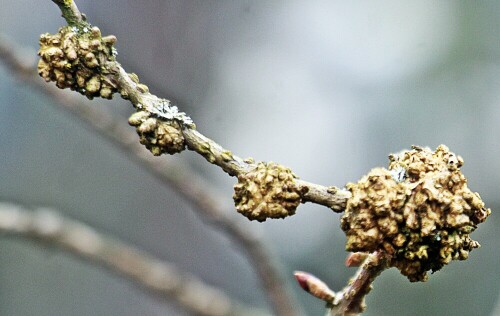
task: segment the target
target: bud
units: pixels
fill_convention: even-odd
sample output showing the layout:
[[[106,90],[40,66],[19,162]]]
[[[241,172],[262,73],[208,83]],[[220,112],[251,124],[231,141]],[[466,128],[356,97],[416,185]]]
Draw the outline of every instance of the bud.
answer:
[[[314,296],[332,305],[335,298],[335,292],[330,289],[325,283],[313,275],[306,272],[299,271],[295,271],[294,275],[299,284],[305,291]]]

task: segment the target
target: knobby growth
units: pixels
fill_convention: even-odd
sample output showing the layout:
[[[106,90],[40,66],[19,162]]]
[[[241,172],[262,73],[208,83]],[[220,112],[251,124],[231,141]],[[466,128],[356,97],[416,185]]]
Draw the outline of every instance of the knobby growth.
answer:
[[[355,252],[371,252],[379,250],[391,256],[390,266],[396,267],[411,281],[426,281],[428,270],[437,271],[452,260],[465,260],[472,249],[480,247],[478,243],[470,239],[469,235],[491,212],[485,208],[479,195],[471,191],[467,186],[467,181],[459,169],[463,163],[462,157],[454,155],[445,145],[440,145],[434,153],[430,149],[413,146],[413,150],[390,156],[389,170],[380,168],[374,169],[357,183],[346,185],[353,195],[349,200],[345,213],[341,220],[341,227],[347,235],[346,249]]]
[[[386,268],[395,267],[412,282],[428,280],[428,271],[436,272],[453,260],[466,260],[471,250],[479,247],[479,243],[471,239],[470,234],[492,213],[484,205],[479,195],[468,188],[466,179],[460,170],[464,160],[442,144],[435,151],[415,146],[411,150],[391,155],[388,169],[374,168],[358,182],[346,184],[346,189],[326,187],[301,180],[288,168],[272,162],[256,162],[251,158],[241,159],[197,131],[191,119],[168,101],[152,95],[146,85],[140,83],[137,75],[127,73],[116,60],[115,36],[101,36],[100,29],[88,23],[72,1],[52,0],[59,6],[68,25],[61,28],[57,34],[42,34],[40,41],[38,73],[47,81],[54,81],[59,88],[69,88],[91,98],[98,97],[109,99],[116,93],[129,100],[137,110],[129,119],[129,124],[135,127],[141,143],[154,155],[179,153],[187,148],[198,153],[230,175],[237,177],[233,197],[237,211],[251,220],[264,221],[268,218],[283,218],[293,215],[300,203],[311,202],[326,206],[337,212],[344,212],[340,225],[347,237],[346,250],[352,252],[346,263],[350,266],[361,266],[347,288],[337,293],[315,277],[304,272],[296,272],[296,278],[303,289],[326,302],[332,315],[350,315],[364,311],[364,298],[371,288],[372,281]]]

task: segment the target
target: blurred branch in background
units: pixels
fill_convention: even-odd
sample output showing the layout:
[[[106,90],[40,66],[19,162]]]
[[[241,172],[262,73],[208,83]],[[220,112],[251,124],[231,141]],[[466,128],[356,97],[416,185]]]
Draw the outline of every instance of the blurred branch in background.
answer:
[[[103,109],[86,104],[82,99],[71,93],[67,93],[51,85],[47,84],[36,75],[36,69],[33,63],[23,58],[22,50],[16,44],[0,35],[0,61],[4,63],[10,71],[23,81],[54,100],[54,105],[69,111],[77,118],[85,122],[91,129],[96,131],[126,153],[130,157],[163,183],[173,188],[188,201],[193,205],[193,210],[214,227],[226,234],[230,240],[238,244],[238,249],[245,253],[261,282],[269,301],[277,315],[295,315],[296,311],[288,290],[278,268],[274,262],[267,248],[256,234],[228,215],[230,211],[225,211],[220,202],[219,194],[210,188],[204,179],[192,172],[185,166],[178,161],[155,159],[137,140],[137,135],[128,125],[122,124]]]
[[[232,300],[221,291],[205,284],[193,276],[188,274],[169,264],[152,257],[133,247],[112,238],[96,232],[89,226],[64,218],[52,209],[42,208],[32,211],[28,211],[17,205],[0,203],[0,232],[5,235],[28,239],[62,249],[88,261],[93,264],[100,265],[115,273],[125,276],[139,285],[163,298],[173,300],[194,315],[214,316],[231,315],[256,315],[250,309]],[[259,311],[260,316],[263,311]]]

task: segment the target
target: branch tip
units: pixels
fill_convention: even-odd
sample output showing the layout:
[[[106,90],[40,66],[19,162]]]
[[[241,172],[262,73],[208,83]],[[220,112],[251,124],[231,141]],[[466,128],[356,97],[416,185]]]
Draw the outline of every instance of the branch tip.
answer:
[[[300,271],[295,271],[294,275],[301,288],[313,296],[320,299],[324,301],[330,305],[334,303],[336,296],[335,292],[334,292],[322,281],[313,275],[309,273]]]

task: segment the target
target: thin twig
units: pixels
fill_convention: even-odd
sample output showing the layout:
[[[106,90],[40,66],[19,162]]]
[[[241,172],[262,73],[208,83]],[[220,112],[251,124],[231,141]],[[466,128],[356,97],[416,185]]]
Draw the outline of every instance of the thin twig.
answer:
[[[91,227],[75,221],[64,218],[54,210],[42,208],[34,212],[26,210],[16,205],[0,203],[0,231],[4,234],[33,240],[57,247],[91,263],[100,265],[115,273],[122,275],[144,288],[164,298],[173,300],[194,315],[214,316],[231,315],[257,315],[239,303],[234,302],[221,291],[204,283],[195,277],[179,270],[171,264],[156,259],[129,245],[94,231]]]
[[[371,285],[377,276],[388,267],[388,256],[380,251],[376,251],[368,256],[348,285],[339,295],[338,293],[335,300],[333,303],[334,306],[331,311],[330,315],[333,316],[357,315],[365,310],[365,306],[364,299],[371,289]]]
[[[75,2],[71,0],[70,1],[66,0],[51,0],[58,5],[62,12],[62,16],[67,20],[68,25],[72,26],[79,23],[85,22],[84,15],[82,15],[77,6]]]
[[[329,309],[327,315],[334,316],[354,316],[363,312],[366,308],[364,300],[371,289],[371,285],[377,276],[384,270],[388,268],[390,257],[381,251],[377,251],[371,254],[363,254],[357,257],[364,257],[365,259],[362,265],[357,271],[353,278],[349,282],[347,286],[340,292],[335,292],[328,287],[328,285],[310,273],[299,271],[295,271],[294,275],[301,288],[313,296],[326,302]],[[355,258],[350,264],[355,264]]]
[[[209,221],[212,226],[226,233],[231,240],[239,245],[238,249],[245,253],[253,268],[258,276],[270,303],[277,315],[296,315],[296,310],[280,271],[272,259],[267,248],[256,234],[234,219],[228,216],[231,210],[225,210],[219,201],[223,200],[204,180],[177,161],[167,160],[160,160],[149,154],[137,141],[137,134],[131,129],[112,117],[101,107],[91,107],[80,98],[45,83],[36,75],[36,69],[20,57],[20,49],[15,44],[0,36],[0,60],[19,78],[34,87],[39,91],[55,100],[54,105],[69,111],[77,118],[83,121],[110,141],[143,167],[152,175],[163,183],[172,187],[194,206],[193,210]]]
[[[178,113],[184,115],[185,120],[182,123],[182,131],[187,147],[201,155],[209,162],[218,166],[224,171],[232,176],[237,176],[255,168],[256,164],[250,161],[240,158],[196,130],[193,123],[189,117],[185,116],[184,113]],[[164,105],[169,106],[170,101],[158,97],[152,94],[129,75],[121,65],[115,61],[106,61],[102,67],[106,68],[106,73],[100,74],[108,77],[106,81],[116,86],[122,95],[126,95],[135,108],[156,114],[164,112]],[[350,191],[340,189],[333,187],[327,187],[298,179],[296,183],[301,190],[302,194],[301,198],[303,203],[310,202],[326,206],[337,212],[343,211],[345,207],[346,201],[350,196]],[[75,23],[75,17],[82,16],[75,4],[71,0],[71,6],[66,5],[66,1],[51,0],[58,5],[64,17],[68,23]],[[83,18],[78,21],[86,27],[89,25]]]

